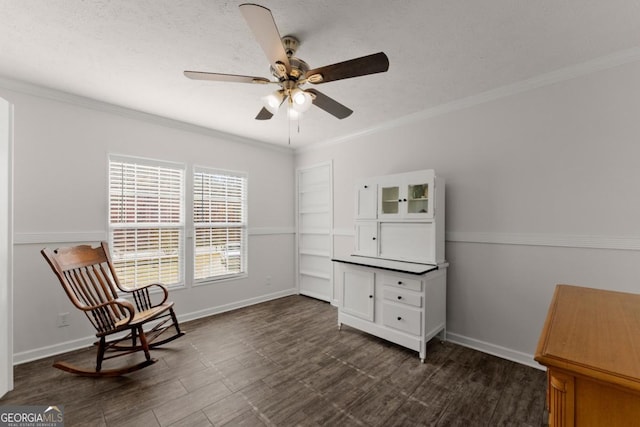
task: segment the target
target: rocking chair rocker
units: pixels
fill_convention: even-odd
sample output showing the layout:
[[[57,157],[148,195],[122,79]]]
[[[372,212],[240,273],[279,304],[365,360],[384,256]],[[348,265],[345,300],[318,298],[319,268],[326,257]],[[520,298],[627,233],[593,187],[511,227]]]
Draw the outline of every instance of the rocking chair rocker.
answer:
[[[173,302],[167,301],[168,291],[163,285],[153,284],[134,289],[123,288],[119,282],[105,241],[97,248],[86,245],[52,250],[45,248],[41,252],[58,278],[71,302],[79,309],[83,311],[96,330],[96,336],[100,339],[93,344],[98,346],[95,371],[78,367],[66,362],[56,361],[52,366],[65,371],[84,376],[118,376],[139,370],[156,362],[150,355],[150,350],[184,335],[180,328],[173,309]],[[137,364],[108,370],[102,370],[103,361],[133,353],[144,351],[145,360]],[[119,297],[118,292],[131,297],[136,307],[126,299]],[[150,322],[154,325],[146,332],[142,327]],[[152,289],[161,291],[155,297],[152,302]]]

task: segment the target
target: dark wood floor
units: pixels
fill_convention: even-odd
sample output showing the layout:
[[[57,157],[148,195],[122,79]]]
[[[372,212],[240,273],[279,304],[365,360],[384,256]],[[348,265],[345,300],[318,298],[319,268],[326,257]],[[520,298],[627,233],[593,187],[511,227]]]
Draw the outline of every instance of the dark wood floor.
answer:
[[[336,309],[326,303],[300,296],[293,296],[183,324],[187,335],[153,352],[156,364],[124,377],[96,379],[78,377],[50,367],[53,357],[15,367],[15,389],[0,400],[0,405],[64,405],[65,425],[70,426],[249,426],[363,426],[539,426],[543,424],[545,374],[541,371],[439,340],[429,342],[426,363],[421,364],[416,353],[347,327],[338,330]],[[93,348],[55,358],[91,366],[96,352]]]

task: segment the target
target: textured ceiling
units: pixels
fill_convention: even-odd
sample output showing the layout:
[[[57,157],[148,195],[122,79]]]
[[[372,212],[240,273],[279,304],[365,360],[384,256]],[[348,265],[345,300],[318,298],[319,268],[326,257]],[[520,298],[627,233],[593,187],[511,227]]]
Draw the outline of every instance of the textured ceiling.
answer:
[[[265,142],[288,145],[290,135],[292,148],[360,132],[388,121],[609,54],[638,47],[640,40],[640,3],[636,0],[367,0],[268,0],[259,3],[271,10],[281,35],[293,34],[302,42],[297,54],[314,68],[381,51],[389,56],[390,70],[384,73],[314,86],[355,111],[351,116],[341,121],[314,107],[298,122],[289,123],[283,110],[270,121],[253,120],[262,106],[260,98],[273,90],[274,86],[196,81],[183,77],[183,69],[270,77],[269,64],[237,7],[243,1],[165,0],[0,0],[0,73],[2,77],[43,86]]]

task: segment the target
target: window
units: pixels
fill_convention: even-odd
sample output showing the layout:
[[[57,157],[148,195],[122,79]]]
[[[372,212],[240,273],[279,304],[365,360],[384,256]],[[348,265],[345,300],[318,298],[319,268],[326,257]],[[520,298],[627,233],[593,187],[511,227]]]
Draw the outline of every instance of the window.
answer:
[[[128,287],[135,287],[157,282],[170,286],[184,283],[184,194],[185,168],[181,165],[138,159],[109,156],[109,230],[111,255],[121,284]]]
[[[202,281],[244,274],[246,270],[246,245],[247,225],[246,220],[247,180],[246,175],[234,172],[195,168],[193,176],[193,210],[194,242],[194,281]]]
[[[247,176],[243,173],[197,167],[193,169],[191,191],[185,191],[185,176],[192,171],[184,165],[167,162],[111,155],[109,159],[109,239],[112,258],[122,285],[133,288],[159,282],[169,286],[177,286],[189,282],[200,283],[246,275],[247,269]],[[186,230],[193,228],[193,244],[185,246]],[[186,209],[191,207],[193,212],[185,215]]]

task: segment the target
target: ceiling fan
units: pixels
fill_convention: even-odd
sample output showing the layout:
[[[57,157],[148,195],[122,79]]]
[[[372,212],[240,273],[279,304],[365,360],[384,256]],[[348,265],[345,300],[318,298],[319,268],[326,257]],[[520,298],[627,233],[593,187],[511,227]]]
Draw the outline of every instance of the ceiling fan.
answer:
[[[314,105],[339,119],[343,119],[351,115],[353,111],[330,97],[314,89],[302,89],[306,83],[318,84],[388,71],[389,65],[388,57],[381,52],[309,70],[308,64],[294,55],[300,43],[295,37],[289,35],[281,37],[272,14],[268,8],[255,4],[246,3],[239,6],[240,10],[271,65],[270,70],[276,81],[261,77],[193,71],[184,71],[184,75],[189,79],[260,84],[278,84],[280,88],[263,99],[265,105],[256,116],[256,120],[267,120],[272,118],[283,104],[287,101],[289,117],[294,119]]]

